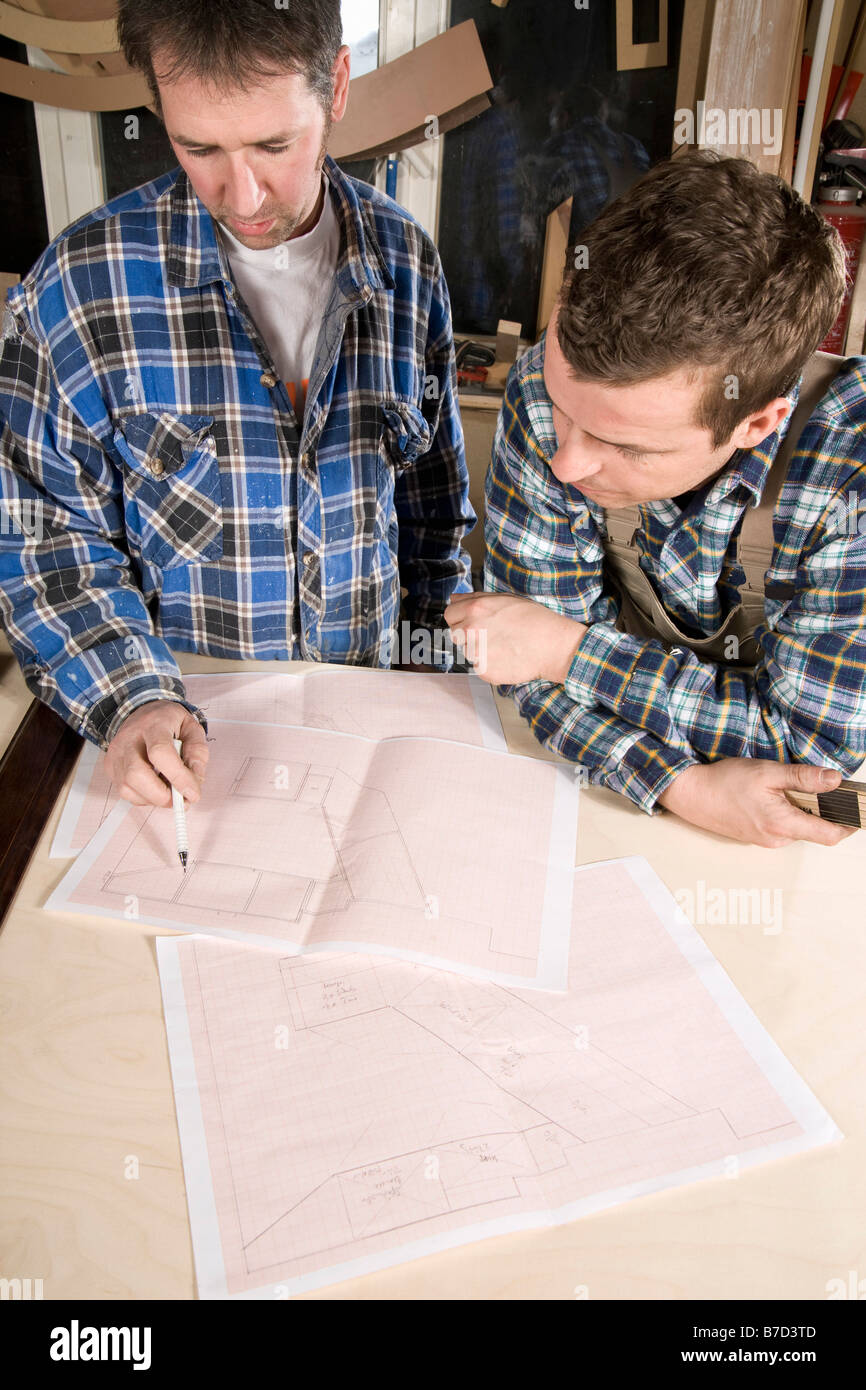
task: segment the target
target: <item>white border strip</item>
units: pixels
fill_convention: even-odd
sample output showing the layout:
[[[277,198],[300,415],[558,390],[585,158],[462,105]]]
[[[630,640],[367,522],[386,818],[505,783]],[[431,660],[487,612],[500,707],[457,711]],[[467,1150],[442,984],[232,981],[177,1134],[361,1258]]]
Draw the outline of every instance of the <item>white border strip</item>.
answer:
[[[86,741],[77,762],[73,779],[60,817],[49,853],[49,858],[73,858],[80,852],[72,847],[72,839],[83,811],[84,803],[93,773],[100,755],[100,749],[92,742]]]
[[[176,1112],[183,1162],[185,1184],[197,1280],[200,1298],[217,1299],[228,1297],[221,1239],[197,1073],[189,1028],[189,1015],[183,986],[177,940],[161,936],[155,940]]]

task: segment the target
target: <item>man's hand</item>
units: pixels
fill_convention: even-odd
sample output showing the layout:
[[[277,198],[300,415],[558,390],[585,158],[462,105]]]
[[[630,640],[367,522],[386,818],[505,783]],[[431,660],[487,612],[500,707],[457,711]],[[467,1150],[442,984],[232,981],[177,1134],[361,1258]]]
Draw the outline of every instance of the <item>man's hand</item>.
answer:
[[[209,754],[205,733],[197,718],[178,702],[157,700],[139,707],[122,722],[106,753],[106,767],[111,780],[121,797],[136,805],[171,806],[171,786],[175,786],[188,802],[198,802]],[[182,740],[184,760],[176,752],[171,742],[175,737]]]
[[[769,848],[780,848],[799,840],[834,846],[854,831],[809,814],[793,805],[784,794],[786,788],[792,791],[827,792],[837,787],[842,779],[840,771],[803,764],[786,764],[746,758],[727,758],[714,763],[694,765],[679,774],[659,798],[661,805],[692,824],[739,841]]]
[[[513,685],[541,678],[560,684],[565,680],[576,650],[586,631],[586,626],[532,600],[508,594],[478,593],[454,595],[444,615],[451,630],[454,645],[463,649],[476,674],[492,685]]]

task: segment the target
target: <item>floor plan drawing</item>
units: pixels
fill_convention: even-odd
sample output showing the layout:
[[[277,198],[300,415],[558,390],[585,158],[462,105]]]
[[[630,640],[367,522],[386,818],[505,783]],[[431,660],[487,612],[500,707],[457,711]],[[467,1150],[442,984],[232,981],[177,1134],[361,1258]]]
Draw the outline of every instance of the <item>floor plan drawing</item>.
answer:
[[[558,994],[507,987],[406,962],[361,955],[289,957],[199,937],[159,938],[158,953],[200,1297],[275,1297],[277,1288],[298,1292],[503,1231],[558,1222],[672,1185],[726,1174],[840,1137],[833,1123],[755,1018],[644,861],[626,859],[575,871],[568,991]],[[620,927],[615,945],[600,932],[614,903]]]
[[[298,923],[306,913],[315,916],[346,912],[352,904],[363,902],[396,905],[424,912],[428,902],[386,795],[374,788],[361,786],[336,768],[297,763],[274,766],[266,758],[246,757],[227,795],[248,802],[239,809],[248,824],[254,820],[257,832],[278,836],[282,844],[280,870],[248,868],[229,861],[232,846],[217,834],[209,842],[210,859],[193,856],[188,873],[164,877],[165,901],[225,913]],[[135,862],[139,848],[134,840],[116,868],[103,878],[103,891],[126,896],[138,881],[138,869],[125,867],[128,860]],[[157,899],[160,889],[152,886],[150,895]],[[224,835],[233,837],[230,821]]]
[[[190,847],[187,873],[178,862],[171,811],[125,805],[115,808],[78,857],[45,906],[50,910],[80,911],[300,950],[376,950],[506,983],[554,989],[565,988],[579,789],[569,769],[550,763],[441,740],[398,738],[376,741],[328,731],[211,719],[213,740],[205,795],[187,814]]]
[[[427,736],[505,752],[506,745],[492,689],[474,675],[439,675],[330,666],[292,673],[191,675],[183,678],[188,697],[202,708],[207,718],[324,729],[374,739],[415,735],[422,728]],[[51,849],[51,857],[70,857],[80,852],[119,801],[105,770],[104,757],[94,744],[85,743]]]

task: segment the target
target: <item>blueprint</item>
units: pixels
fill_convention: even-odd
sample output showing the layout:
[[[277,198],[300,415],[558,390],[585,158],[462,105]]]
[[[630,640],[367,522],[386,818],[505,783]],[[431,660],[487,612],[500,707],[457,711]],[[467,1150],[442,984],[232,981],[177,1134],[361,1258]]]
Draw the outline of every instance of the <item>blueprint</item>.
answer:
[[[474,675],[440,675],[324,665],[311,670],[266,674],[221,674],[185,676],[184,683],[189,700],[201,708],[207,719],[224,718],[257,723],[318,728],[378,739],[413,734],[422,729],[426,736],[504,751],[506,746],[492,689]],[[72,857],[83,848],[119,801],[105,770],[104,755],[93,743],[84,745],[51,848],[51,857]]]
[[[159,938],[157,948],[199,1292],[202,1298],[281,1298],[501,1232],[563,1222],[642,1194],[701,1179],[726,1179],[739,1169],[838,1139],[833,1122],[770,1038],[644,860],[634,858],[574,871],[568,991],[558,994],[509,987],[368,954],[293,956],[198,936]]]
[[[112,810],[45,905],[50,910],[75,911],[293,949],[380,952],[509,984],[565,989],[579,789],[570,767],[442,740],[403,737],[377,740],[331,731],[210,718],[211,754],[203,798],[187,811],[190,862],[185,874],[178,861],[171,810],[122,804]]]

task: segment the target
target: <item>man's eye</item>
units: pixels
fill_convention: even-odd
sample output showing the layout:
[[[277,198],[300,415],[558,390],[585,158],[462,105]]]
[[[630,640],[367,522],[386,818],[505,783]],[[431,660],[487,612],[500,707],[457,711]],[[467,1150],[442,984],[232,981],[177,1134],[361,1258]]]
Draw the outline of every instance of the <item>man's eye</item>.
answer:
[[[638,460],[645,459],[647,455],[638,451],[632,450],[622,446],[615,446],[618,452],[623,456],[631,459]]]
[[[256,147],[267,153],[273,155],[280,154],[289,148],[288,144],[277,146],[264,145]],[[200,149],[188,149],[188,153],[192,156],[202,158],[211,155],[214,151],[210,148],[204,148]]]

